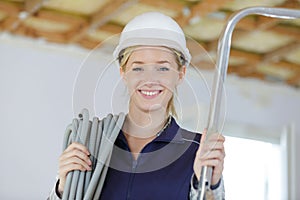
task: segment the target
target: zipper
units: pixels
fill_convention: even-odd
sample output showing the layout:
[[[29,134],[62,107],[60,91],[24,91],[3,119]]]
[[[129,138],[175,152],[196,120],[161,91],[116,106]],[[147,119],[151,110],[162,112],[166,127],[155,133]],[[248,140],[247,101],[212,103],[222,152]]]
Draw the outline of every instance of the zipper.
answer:
[[[126,200],[130,200],[131,196],[131,195],[132,190],[133,182],[135,175],[136,169],[138,164],[138,160],[140,156],[139,155],[136,161],[132,156],[132,166],[130,175],[129,180],[127,195]]]
[[[131,155],[132,163],[131,173],[130,174],[128,188],[127,193],[126,200],[130,200],[131,199],[131,195],[132,191],[133,183],[135,175],[136,169],[138,167],[138,163],[142,156],[142,153],[146,151],[144,150],[147,149],[150,144],[151,146],[152,142],[151,142],[149,143],[145,146],[143,148],[139,154],[136,160],[134,159],[133,155]]]

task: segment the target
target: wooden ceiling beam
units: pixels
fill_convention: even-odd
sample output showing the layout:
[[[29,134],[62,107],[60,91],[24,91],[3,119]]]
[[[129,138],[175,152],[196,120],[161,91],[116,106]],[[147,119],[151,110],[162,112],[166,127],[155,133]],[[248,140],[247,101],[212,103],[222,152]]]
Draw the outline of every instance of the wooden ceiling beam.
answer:
[[[300,82],[300,66],[295,64],[290,63],[285,61],[280,61],[273,64],[279,67],[279,68],[283,68],[289,70],[293,72],[293,75],[289,78],[285,80],[285,84],[286,83],[292,86],[300,86],[299,84]]]
[[[296,64],[290,63],[286,61],[280,60],[282,61],[273,62],[269,62],[270,64],[275,65],[281,68],[284,68],[290,70],[294,72],[300,72],[300,66]]]
[[[238,50],[234,49],[231,49],[230,53],[230,57],[242,58],[247,60],[247,64],[252,66],[256,66],[258,63],[262,61],[262,55],[258,54],[256,54],[248,52]]]
[[[274,27],[279,23],[281,19],[268,17],[262,16],[257,16],[256,25],[257,29],[261,30],[265,30],[270,29]]]
[[[297,87],[300,87],[300,72],[297,73],[291,78],[287,80],[286,81],[287,84]]]
[[[244,30],[246,31],[259,30],[263,30],[270,29],[276,26],[280,21],[280,19],[267,17],[261,16],[252,15],[244,18],[240,20],[236,26],[236,29]]]
[[[0,10],[6,14],[5,18],[0,21],[0,25],[1,29],[5,30],[10,31],[14,23],[19,20],[19,11],[20,13],[23,9],[23,5],[20,3],[16,3],[0,1]]]
[[[0,1],[0,10],[8,14],[9,15],[18,15],[19,12],[22,11],[22,6],[21,8],[20,4],[6,2],[4,1]]]
[[[122,30],[124,28],[118,25],[108,23],[104,25],[100,28],[98,28],[102,30],[101,31],[111,32],[109,33],[115,34],[120,33]]]
[[[89,39],[84,37],[84,38],[81,39],[78,43],[82,46],[88,49],[94,49],[92,48],[98,47],[96,46],[100,43],[99,42],[93,41]]]
[[[179,15],[176,18],[176,20],[182,27],[188,25],[190,20],[195,17],[204,17],[211,13],[218,11],[221,9],[222,9],[223,5],[233,0],[202,0],[196,4],[189,7],[190,6],[186,6],[187,9],[190,9],[190,14],[186,15],[183,11],[183,7]]]
[[[48,39],[46,40],[50,42],[63,43],[67,43],[68,41],[67,35],[62,34],[58,33],[48,32],[38,30],[37,32],[36,30],[36,35],[37,33],[38,37],[42,37]]]
[[[88,19],[82,16],[70,14],[59,12],[44,10],[42,10],[38,12],[37,16],[38,18],[57,22],[69,24],[71,25],[71,27],[67,32],[61,33],[46,33],[42,31],[37,30],[37,32],[40,32],[42,37],[46,37],[47,39],[48,40],[54,42],[69,43],[70,38],[73,38],[77,36],[77,34],[84,30],[88,29]]]
[[[300,40],[299,42],[293,43],[280,48],[264,55],[262,59],[265,62],[278,62],[279,60],[283,60],[281,59],[290,52],[300,47]]]
[[[246,17],[242,19],[237,23],[236,28],[237,29],[248,31],[250,31],[256,28],[256,26],[255,17],[253,16],[250,16]]]
[[[160,1],[158,0],[140,0],[137,2],[144,4],[157,8],[162,8],[174,11],[181,12],[185,6],[186,5],[179,1],[169,0]]]
[[[263,16],[255,15],[250,15],[240,20],[236,26],[236,29],[239,29],[248,31],[256,29],[259,30],[266,30],[271,29],[273,32],[273,28],[281,25],[279,25],[282,20],[282,19],[275,18]],[[228,19],[230,15],[228,16],[227,17],[227,21]],[[299,33],[298,35],[300,35]]]
[[[84,18],[80,16],[66,14],[62,13],[58,13],[54,11],[42,10],[40,10],[36,15],[39,19],[43,19],[56,22],[71,24],[71,26],[83,26],[88,24],[87,19]]]
[[[280,78],[280,75],[279,78],[284,81],[288,84],[293,85],[295,84],[296,80],[300,80],[297,78],[300,77],[300,66],[298,65],[293,64],[285,61],[281,61],[277,62],[272,62],[269,64],[274,66],[274,71],[278,69],[280,71],[284,70],[291,73],[285,77]],[[276,78],[276,75],[275,76]]]
[[[112,3],[110,2],[108,3],[104,6],[97,12],[91,17],[91,21],[90,28],[95,29],[100,27],[109,21],[119,12],[135,3],[133,2],[135,1],[129,2],[125,0],[116,0]]]
[[[266,79],[264,74],[257,71],[256,72],[256,67],[249,64],[246,64],[242,66],[229,66],[228,69],[227,73],[230,74],[235,74],[241,77],[250,78],[254,78],[262,80]]]
[[[287,0],[282,4],[275,7],[286,8],[298,9],[297,8],[299,9],[300,8],[300,4],[299,0]]]
[[[29,13],[29,14],[33,14],[37,12],[42,6],[45,0],[25,0],[24,5],[25,11]]]
[[[42,6],[45,0],[25,0],[24,3],[24,11],[23,13],[19,13],[18,19],[11,25],[10,30],[12,32],[13,32],[21,25],[22,21],[36,13]]]
[[[299,26],[289,25],[279,25],[274,27],[270,30],[272,31],[282,35],[286,35],[290,37],[292,37],[299,41],[300,41],[300,30]]]
[[[121,12],[121,11],[134,3],[134,1],[131,1],[129,2],[125,0],[115,0],[113,3],[109,2],[104,6],[96,13],[92,16],[91,15],[90,24],[86,27],[82,28],[76,35],[77,36],[72,37],[69,41],[71,43],[80,41],[86,34],[89,31],[93,31],[99,28],[104,25],[112,19],[116,13]]]
[[[41,10],[33,17],[40,20],[44,20],[44,24],[45,23],[53,21],[54,22],[67,24],[70,28],[66,31],[60,32],[51,31],[51,29],[50,28],[47,35],[47,31],[38,29],[39,28],[34,28],[27,26],[23,23],[20,25],[21,29],[16,29],[16,33],[28,35],[32,35],[34,37],[44,37],[48,40],[49,40],[58,42],[65,41],[62,43],[66,43],[65,40],[72,37],[77,34],[77,32],[87,25],[87,20],[82,17],[78,16],[68,15],[69,14],[58,13],[54,11]],[[36,34],[32,34],[32,30],[36,32]],[[59,39],[54,39],[52,40],[52,36],[54,38],[59,38]],[[62,35],[60,39],[59,35]],[[65,38],[62,40],[61,38]]]
[[[51,22],[64,23],[70,27],[68,30],[62,32],[58,32],[52,31],[51,30],[47,31],[40,29],[31,27],[22,23],[15,29],[14,33],[24,35],[31,37],[42,37],[48,40],[48,41],[60,43],[66,43],[68,39],[72,37],[77,34],[77,33],[82,27],[87,26],[87,20],[82,17],[66,14],[59,12],[44,10],[40,10],[35,14],[34,18],[36,18],[39,20],[44,20],[43,23]]]
[[[94,39],[93,36],[89,35],[90,34],[86,34],[77,42],[83,46],[90,49],[95,47],[101,43],[101,42],[104,42],[97,39]],[[102,25],[101,28],[97,29],[95,34],[97,35],[98,33],[96,32],[106,32],[112,35],[112,36],[121,32],[122,31],[122,27],[117,25],[107,23],[109,24]]]
[[[231,0],[202,0],[191,8],[192,17],[197,16],[203,17],[213,12],[215,12],[219,10],[227,3],[233,1]]]
[[[259,67],[260,67],[259,64],[261,63],[256,63],[259,65],[252,65],[248,63],[247,64],[240,66],[229,66],[228,69],[228,73],[233,73],[238,75],[242,77],[253,78],[265,79],[266,78],[273,75],[262,72],[260,72]],[[279,63],[270,63],[270,65],[274,65],[274,70],[276,70],[276,68],[281,69],[286,69],[290,71],[294,74],[291,78],[286,79],[285,81],[288,82],[293,79],[295,75],[299,75],[298,74],[294,69],[289,69],[293,67],[290,63],[282,62]],[[276,75],[273,77],[277,77]]]

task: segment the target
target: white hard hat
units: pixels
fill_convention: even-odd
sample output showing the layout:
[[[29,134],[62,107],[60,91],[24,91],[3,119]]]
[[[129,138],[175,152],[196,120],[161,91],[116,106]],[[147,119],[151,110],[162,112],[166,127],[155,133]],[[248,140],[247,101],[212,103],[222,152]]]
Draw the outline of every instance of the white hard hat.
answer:
[[[188,48],[186,46],[186,40],[183,31],[177,23],[170,17],[158,12],[147,12],[136,17],[129,22],[124,28],[121,34],[118,46],[114,49],[113,55],[115,59],[118,59],[120,52],[128,47],[135,46],[143,45],[150,46],[163,46],[175,49],[183,54],[185,58],[187,67],[189,65],[191,58]]]

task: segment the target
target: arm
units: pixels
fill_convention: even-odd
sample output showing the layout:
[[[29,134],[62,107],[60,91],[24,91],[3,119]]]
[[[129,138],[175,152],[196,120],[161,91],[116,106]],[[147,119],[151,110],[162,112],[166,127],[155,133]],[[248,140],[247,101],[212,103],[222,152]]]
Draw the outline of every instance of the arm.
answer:
[[[210,196],[212,195],[214,200],[225,200],[225,195],[224,182],[222,177],[217,184],[212,186],[211,185],[211,189],[207,195]],[[197,200],[199,199],[198,194],[198,181],[194,174],[191,179],[190,189],[189,198],[191,200]]]
[[[206,131],[204,131],[200,143],[200,145],[196,154],[194,164],[194,174],[191,181],[190,198],[192,200],[197,200],[197,195],[198,181],[200,178],[201,170],[203,166],[208,166],[213,168],[211,184],[211,189],[209,193],[213,196],[215,200],[220,200],[225,199],[224,183],[222,176],[225,155],[224,144],[225,139],[222,135],[217,133],[211,135],[206,141]]]
[[[68,146],[68,147],[62,154],[59,159],[59,170],[58,179],[55,186],[51,192],[49,198],[48,196],[48,200],[56,200],[61,199],[63,192],[66,180],[67,175],[70,171],[77,170],[84,171],[91,170],[91,161],[89,158],[90,154],[88,150],[84,145],[75,142]]]
[[[62,198],[60,193],[58,192],[59,180],[57,180],[55,185],[51,191],[48,198],[46,199],[49,200],[61,200]]]

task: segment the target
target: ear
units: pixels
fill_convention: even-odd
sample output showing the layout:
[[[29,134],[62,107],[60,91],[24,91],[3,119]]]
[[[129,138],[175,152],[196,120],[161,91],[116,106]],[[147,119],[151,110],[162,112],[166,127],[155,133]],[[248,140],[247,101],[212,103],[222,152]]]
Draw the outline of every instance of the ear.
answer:
[[[184,64],[179,72],[179,79],[178,84],[181,84],[185,76],[186,72],[186,67]]]

